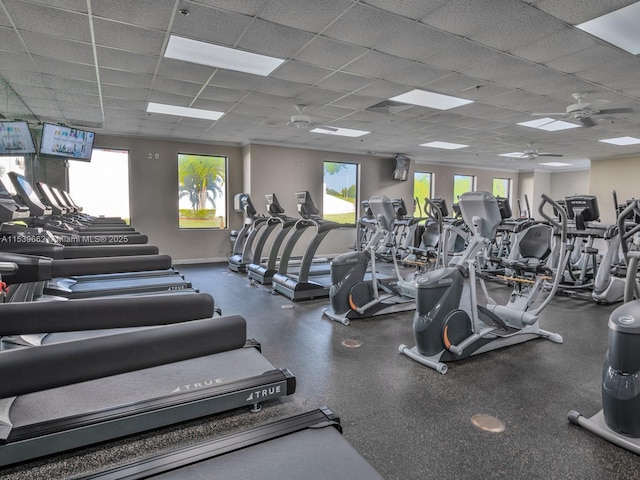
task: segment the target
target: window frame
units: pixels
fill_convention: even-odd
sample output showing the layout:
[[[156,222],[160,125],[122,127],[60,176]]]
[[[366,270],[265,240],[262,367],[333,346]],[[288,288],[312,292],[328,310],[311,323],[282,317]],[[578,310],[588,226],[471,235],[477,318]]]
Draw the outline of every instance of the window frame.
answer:
[[[355,162],[348,162],[328,160],[323,160],[323,180],[322,203],[322,219],[335,221],[331,217],[327,218],[327,215],[344,215],[346,214],[332,213],[327,213],[327,209],[324,200],[326,192],[327,194],[326,179],[327,172],[326,165],[329,164],[335,164],[346,165],[349,167],[353,166],[355,169],[354,184],[353,184],[355,192],[354,191],[353,206],[354,206],[353,217],[349,222],[337,222],[348,225],[356,223],[360,209],[359,203],[360,189],[360,165]],[[347,184],[347,193],[351,186]],[[340,174],[340,169],[335,172]],[[348,195],[346,198],[351,198]]]
[[[191,230],[222,230],[228,228],[229,216],[229,194],[228,190],[229,160],[228,156],[212,154],[178,152],[176,158],[177,162],[178,184],[177,182],[178,193],[177,197],[178,201],[178,230],[184,231]],[[222,189],[224,211],[224,215],[218,215],[219,211],[215,212],[210,225],[194,226],[185,226],[181,225],[181,210],[188,210],[180,208],[181,193],[180,172],[180,158],[186,156],[202,157],[216,159],[223,159],[224,165],[224,175]],[[221,199],[214,199],[214,209],[196,209],[199,210],[217,210],[218,208],[215,202]],[[208,197],[205,201],[205,207],[207,201]]]
[[[457,203],[459,195],[456,195],[456,181],[458,177],[470,178],[472,186],[470,191],[477,191],[477,176],[469,174],[453,174],[453,203]],[[466,193],[465,191],[461,193]]]

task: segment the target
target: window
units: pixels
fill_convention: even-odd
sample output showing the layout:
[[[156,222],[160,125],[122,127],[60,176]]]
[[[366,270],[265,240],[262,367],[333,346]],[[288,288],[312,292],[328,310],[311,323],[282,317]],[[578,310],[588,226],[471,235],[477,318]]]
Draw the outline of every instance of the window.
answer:
[[[433,199],[433,181],[432,183],[433,174],[429,172],[414,172],[414,183],[413,196],[417,201],[414,210],[413,217],[423,217],[424,201],[425,198]]]
[[[334,162],[324,162],[323,189],[323,218],[329,220],[345,224],[355,224],[356,220],[357,182],[358,178],[358,173],[357,164]]]
[[[130,219],[129,198],[129,151],[102,149],[93,148],[90,162],[68,160],[69,191],[75,203],[82,207],[84,212],[93,215],[98,215],[119,217],[126,220]]]
[[[15,194],[15,190],[7,174],[12,171],[20,174],[24,176],[25,174],[25,157],[21,156],[14,157],[0,157],[0,179],[5,187],[12,195]]]
[[[225,228],[227,223],[226,214],[226,188],[227,158],[219,156],[196,155],[188,154],[178,154],[178,176],[179,228],[184,229],[209,228]]]
[[[476,190],[476,176],[455,174],[454,177],[454,188],[453,203],[457,203],[459,198],[462,194],[467,192]]]
[[[493,188],[492,192],[495,197],[501,197],[509,199],[511,198],[511,179],[505,178],[493,178]]]

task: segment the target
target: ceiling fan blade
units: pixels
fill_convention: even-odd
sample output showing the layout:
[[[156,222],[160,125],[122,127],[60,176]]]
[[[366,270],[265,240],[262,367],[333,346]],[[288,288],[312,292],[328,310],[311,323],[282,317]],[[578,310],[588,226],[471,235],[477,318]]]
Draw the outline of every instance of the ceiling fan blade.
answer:
[[[596,123],[592,118],[588,117],[582,117],[578,119],[583,125],[585,127],[592,127],[596,125]]]
[[[599,111],[599,114],[613,114],[628,113],[632,113],[634,109],[626,107],[624,108],[620,108],[604,109]]]
[[[563,157],[563,154],[544,153],[538,153],[537,156],[552,157]]]

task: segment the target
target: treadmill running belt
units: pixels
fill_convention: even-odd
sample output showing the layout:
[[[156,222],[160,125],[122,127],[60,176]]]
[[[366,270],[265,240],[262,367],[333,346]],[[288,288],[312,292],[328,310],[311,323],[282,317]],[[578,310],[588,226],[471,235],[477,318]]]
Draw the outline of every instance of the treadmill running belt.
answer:
[[[275,368],[254,348],[242,348],[216,354],[85,382],[28,394],[17,397],[11,408],[9,417],[15,430],[45,422],[59,422],[71,417],[92,415],[118,407],[133,405],[155,399],[171,396],[176,396],[212,386],[220,386],[238,380],[259,375]]]
[[[185,447],[173,449],[83,475],[75,478],[110,480],[152,478],[156,479],[205,480],[213,478],[283,480],[327,480],[347,478],[351,480],[382,480],[380,475],[342,436],[339,420],[327,406],[317,410],[297,415],[243,431],[204,441]]]

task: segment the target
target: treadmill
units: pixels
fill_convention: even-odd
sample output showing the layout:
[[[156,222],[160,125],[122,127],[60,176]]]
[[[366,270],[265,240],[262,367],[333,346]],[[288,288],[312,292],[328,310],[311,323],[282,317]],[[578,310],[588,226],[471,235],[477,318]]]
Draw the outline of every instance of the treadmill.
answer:
[[[273,276],[277,271],[277,264],[279,260],[279,254],[284,241],[291,231],[298,219],[286,215],[275,194],[266,194],[267,206],[267,210],[270,215],[265,229],[259,238],[254,251],[254,256],[252,261],[249,265],[247,271],[250,281],[257,282],[264,285],[271,285]],[[281,227],[274,239],[266,262],[261,261],[262,252],[267,241],[278,226]]]
[[[53,233],[41,228],[32,228],[10,222],[28,220],[31,216],[29,208],[18,204],[0,179],[0,250],[9,252],[49,256],[54,259],[73,258],[82,258],[102,256],[149,255],[156,255],[160,252],[156,246],[139,244],[133,245],[126,244],[112,245],[62,245]]]
[[[104,480],[154,478],[158,479],[197,480],[211,477],[215,471],[215,478],[279,480],[326,480],[347,478],[351,480],[382,480],[382,476],[341,436],[342,430],[339,418],[326,406],[316,410],[222,437],[135,460],[123,465],[109,467],[99,472],[79,476],[74,478]]]
[[[56,334],[49,334],[47,344],[0,351],[0,448],[0,467],[11,464],[242,407],[259,410],[261,403],[295,393],[295,377],[286,369],[277,369],[261,354],[259,343],[246,339],[246,322],[242,316],[229,316],[188,321],[167,325],[175,320],[163,318],[165,325],[56,343]],[[7,304],[2,307],[15,307],[0,324],[0,335],[31,334],[44,330],[63,332],[80,328],[68,318],[76,319],[93,314],[84,301],[50,304],[29,304],[30,311],[14,320],[13,314],[19,312],[21,305]],[[124,307],[115,302],[102,301],[100,313],[82,324],[82,328],[124,328],[156,321],[147,317],[148,305],[132,310],[131,303],[142,299],[130,298]],[[57,313],[47,315],[48,307],[54,305]],[[42,316],[33,315],[39,307]],[[115,305],[109,313],[107,305]]]
[[[246,273],[249,264],[253,256],[253,245],[262,229],[267,225],[267,219],[263,214],[258,214],[250,198],[249,194],[241,193],[234,197],[235,210],[238,212],[244,212],[244,224],[237,236],[232,253],[228,260],[229,269],[234,272],[241,273]]]
[[[165,255],[150,256],[152,255],[121,257],[87,258],[55,260],[47,257],[0,252],[0,261],[16,263],[19,267],[17,271],[3,275],[3,280],[10,284],[20,284],[36,282],[46,282],[42,294],[69,299],[90,298],[100,296],[111,296],[125,294],[137,294],[164,291],[171,292],[192,289],[191,283],[176,273],[163,275],[150,276],[138,275],[129,276],[128,272],[145,272],[170,268],[171,258]],[[73,275],[117,274],[113,277],[105,276],[78,281]]]
[[[273,275],[272,284],[273,290],[294,301],[299,300],[328,297],[331,283],[330,267],[328,263],[319,265],[313,265],[314,255],[327,234],[334,230],[344,228],[354,228],[356,225],[347,225],[322,219],[308,191],[296,192],[298,210],[302,218],[298,220],[294,226],[294,230],[289,236],[283,250],[277,273]],[[314,228],[316,232],[305,249],[299,268],[290,268],[289,263],[293,251],[296,244],[305,231],[310,228]]]
[[[32,218],[32,225],[41,226],[58,235],[62,244],[79,245],[116,244],[142,244],[148,242],[148,237],[137,232],[123,229],[130,226],[122,225],[111,228],[110,225],[87,227],[77,230],[64,223],[64,221],[50,218],[53,212],[52,208],[43,204],[26,178],[15,172],[9,172],[8,175],[14,187],[21,202],[29,208]]]

